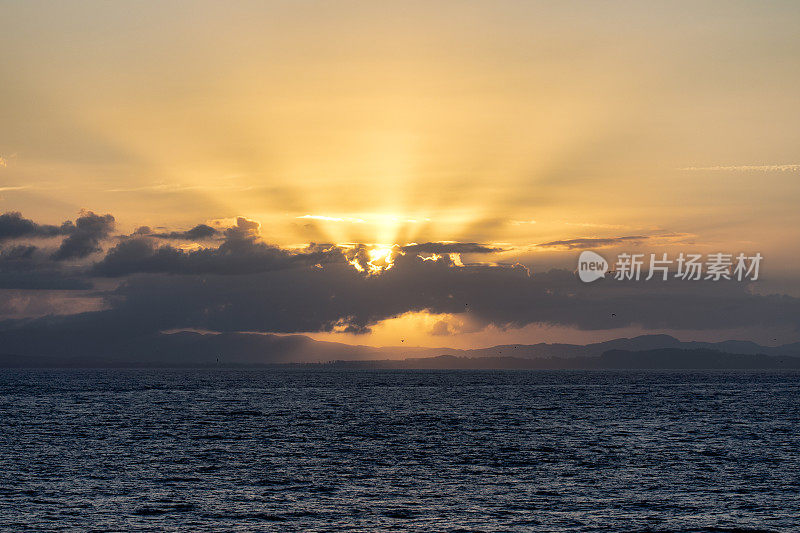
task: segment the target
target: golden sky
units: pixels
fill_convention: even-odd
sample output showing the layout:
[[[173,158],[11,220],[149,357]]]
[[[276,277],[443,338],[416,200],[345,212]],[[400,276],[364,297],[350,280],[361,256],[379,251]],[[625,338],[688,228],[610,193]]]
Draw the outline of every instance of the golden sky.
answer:
[[[519,261],[536,269],[572,265],[575,251],[534,245],[571,239],[644,236],[651,248],[760,251],[769,261],[773,289],[789,293],[800,252],[800,98],[800,31],[800,4],[793,2],[303,2],[68,2],[3,2],[0,12],[0,211],[16,210],[42,222],[58,223],[84,209],[115,214],[118,229],[129,232],[141,225],[184,229],[199,223],[244,216],[261,222],[263,239],[286,247],[314,242],[399,244],[445,240],[494,244],[506,250],[493,260]]]

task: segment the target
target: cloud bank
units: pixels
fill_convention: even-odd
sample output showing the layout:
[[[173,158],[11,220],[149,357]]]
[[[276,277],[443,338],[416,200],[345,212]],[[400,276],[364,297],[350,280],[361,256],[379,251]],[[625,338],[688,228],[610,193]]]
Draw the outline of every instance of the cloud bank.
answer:
[[[57,227],[38,224],[13,212],[0,217],[6,241],[0,250],[0,289],[19,291],[91,291],[91,298],[103,300],[102,310],[0,320],[0,339],[5,350],[52,351],[63,345],[76,346],[155,334],[164,330],[191,329],[225,332],[248,331],[283,333],[336,331],[365,333],[377,322],[409,312],[424,311],[436,314],[466,314],[473,323],[513,329],[536,323],[597,330],[639,325],[645,328],[693,330],[745,327],[800,327],[800,300],[789,296],[753,294],[746,284],[734,282],[619,282],[605,280],[583,285],[571,271],[556,269],[534,274],[524,265],[482,264],[463,265],[448,254],[496,252],[496,248],[477,243],[426,243],[394,248],[377,273],[353,267],[359,261],[374,261],[366,244],[348,248],[329,244],[312,244],[300,250],[284,249],[262,241],[259,223],[242,217],[226,230],[212,233],[198,226],[186,231],[156,233],[141,230],[125,236],[114,236],[114,216],[84,212],[73,222]],[[545,243],[577,248],[600,245],[595,238]],[[170,239],[201,240],[214,237],[202,247],[185,249],[173,244]],[[36,237],[62,237],[54,252],[36,245]],[[638,236],[620,237],[621,242],[634,241]]]

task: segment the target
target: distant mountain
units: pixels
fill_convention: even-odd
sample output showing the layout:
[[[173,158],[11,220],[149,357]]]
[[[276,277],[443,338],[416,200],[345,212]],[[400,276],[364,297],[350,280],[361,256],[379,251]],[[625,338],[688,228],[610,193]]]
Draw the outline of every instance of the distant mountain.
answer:
[[[460,353],[470,357],[496,357],[505,356],[527,358],[558,357],[580,357],[597,356],[609,350],[615,349],[634,350],[646,350],[664,348],[679,348],[684,343],[668,335],[645,335],[632,338],[621,338],[587,345],[538,343],[533,345],[503,345],[480,349],[465,350]]]
[[[299,368],[360,369],[429,369],[452,370],[480,369],[489,370],[514,369],[556,370],[645,369],[800,369],[800,357],[778,356],[769,356],[761,354],[735,354],[705,349],[696,349],[690,350],[666,348],[642,351],[610,350],[598,356],[531,358],[523,358],[507,356],[497,357],[468,357],[448,355],[424,358],[409,358],[401,360],[339,361],[320,363],[293,364]]]
[[[402,360],[398,365],[416,364],[426,368],[447,367],[470,368],[474,367],[519,368],[572,368],[576,365],[592,365],[582,359],[605,357],[614,352],[646,352],[669,350],[677,357],[686,350],[731,354],[773,356],[800,356],[800,343],[774,347],[766,347],[743,341],[727,341],[719,343],[682,342],[668,335],[646,335],[583,345],[563,344],[505,345],[472,350],[395,346],[381,348],[317,341],[303,335],[281,335],[242,333],[211,334],[194,332],[163,333],[122,340],[99,332],[95,335],[74,335],[58,334],[31,336],[8,330],[0,333],[0,350],[9,355],[0,355],[0,366],[73,366],[77,367],[257,365],[343,361],[363,361]]]
[[[619,369],[778,369],[782,368],[791,369],[800,369],[800,357],[780,356],[772,356],[761,354],[727,353],[721,351],[706,349],[658,349],[637,352],[622,350],[611,350],[602,354],[598,359],[598,368]]]
[[[714,343],[702,342],[683,342],[671,336],[661,334],[659,335],[644,335],[631,338],[622,338],[586,345],[541,343],[532,345],[504,345],[488,348],[459,351],[459,355],[465,355],[471,357],[497,357],[506,356],[526,358],[555,357],[582,357],[597,356],[610,350],[643,351],[661,349],[683,349],[688,350],[701,349],[714,350],[734,354],[796,355],[800,356],[800,342],[776,347],[762,346],[752,342],[732,340]]]

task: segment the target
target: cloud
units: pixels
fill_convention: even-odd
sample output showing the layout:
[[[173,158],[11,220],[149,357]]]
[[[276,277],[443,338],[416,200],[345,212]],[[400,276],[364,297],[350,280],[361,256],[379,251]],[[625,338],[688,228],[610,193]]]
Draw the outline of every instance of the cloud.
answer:
[[[309,219],[325,221],[332,222],[342,222],[359,223],[363,223],[366,221],[360,218],[342,217],[334,217],[319,215],[314,215],[306,214],[306,215],[295,217],[301,219]]]
[[[224,233],[228,241],[252,241],[258,238],[260,234],[260,223],[256,221],[248,219],[244,217],[237,217],[235,225],[232,226],[226,229]]]
[[[429,333],[434,336],[452,336],[455,332],[450,328],[450,324],[445,320],[438,320],[431,329]]]
[[[0,289],[21,289],[31,291],[54,290],[82,290],[92,288],[93,283],[81,270],[73,268],[64,268],[52,262],[49,256],[36,246],[28,244],[16,244],[0,249]]]
[[[64,234],[69,230],[68,226],[40,225],[29,219],[24,219],[20,212],[8,212],[0,215],[0,242],[13,239],[27,238],[50,237]]]
[[[113,216],[109,214],[101,216],[89,211],[83,211],[74,224],[66,223],[62,227],[64,232],[68,234],[51,258],[57,261],[87,257],[91,254],[100,251],[99,242],[108,236],[114,230],[115,220]]]
[[[105,189],[105,192],[121,193],[147,191],[155,192],[172,193],[188,191],[244,191],[253,190],[254,187],[246,185],[241,185],[233,183],[223,184],[194,184],[188,185],[172,183],[158,183],[138,187]]]
[[[145,235],[155,238],[171,240],[188,240],[197,241],[209,239],[219,234],[218,231],[210,226],[203,224],[199,224],[188,230],[184,231],[175,231],[163,233],[158,233],[152,232],[151,228],[144,226],[137,228],[133,235]]]
[[[351,331],[367,331],[372,324],[413,310],[444,314],[468,313],[476,321],[501,327],[520,327],[533,323],[559,324],[584,329],[606,329],[638,324],[646,328],[709,329],[762,324],[800,325],[800,302],[795,298],[751,295],[742,283],[718,283],[654,282],[635,285],[615,282],[581,285],[572,272],[556,270],[530,276],[524,268],[507,266],[454,267],[444,261],[424,261],[415,257],[398,257],[395,267],[377,276],[364,276],[345,263],[333,263],[320,270],[303,266],[240,276],[182,276],[170,279],[161,276],[129,278],[114,295],[124,301],[117,310],[131,319],[159,320],[158,328],[194,327],[220,331],[246,330],[283,332],[328,331],[344,326]]]
[[[80,292],[72,291],[66,292],[62,290],[31,291],[27,290],[6,290],[0,286],[0,317],[11,318],[26,318],[53,315],[66,315],[99,310],[103,307],[102,299],[82,291]]]
[[[647,329],[672,329],[693,330],[769,326],[800,327],[800,299],[783,296],[760,296],[749,293],[745,284],[733,282],[619,282],[602,280],[592,284],[581,284],[572,272],[557,269],[531,276],[520,266],[478,266],[456,267],[444,260],[430,262],[409,254],[397,258],[393,268],[373,277],[360,273],[345,262],[333,262],[321,268],[299,262],[283,269],[235,275],[219,274],[142,274],[130,276],[106,295],[107,310],[72,316],[0,323],[0,339],[8,349],[47,352],[70,340],[79,348],[94,342],[98,351],[105,342],[150,335],[166,330],[193,329],[227,332],[252,331],[287,333],[326,331],[368,332],[371,326],[385,319],[416,311],[453,315],[465,314],[472,324],[516,329],[532,323],[568,326],[586,330],[609,329],[637,325]],[[443,325],[437,332],[445,334]]]
[[[93,266],[92,274],[106,277],[117,277],[140,273],[159,273],[179,275],[207,274],[230,275],[252,274],[288,268],[293,265],[326,263],[336,260],[345,261],[338,249],[314,245],[300,252],[289,251],[258,241],[260,224],[239,216],[235,225],[225,230],[223,242],[217,247],[202,248],[195,250],[184,250],[168,245],[161,245],[150,235],[135,233],[133,237],[125,239],[109,250],[103,258]]]
[[[485,254],[501,252],[502,248],[491,247],[486,245],[475,243],[445,242],[426,242],[428,243],[406,245],[401,248],[403,252],[437,254],[464,253]]]
[[[652,237],[641,235],[635,235],[633,236],[626,236],[606,238],[580,238],[576,239],[552,241],[535,245],[538,248],[552,248],[572,250],[573,249],[579,249],[600,248],[622,244],[628,242],[639,243]]]
[[[278,248],[261,243],[249,242],[239,242],[229,239],[222,243],[219,247],[185,251],[168,245],[159,245],[151,238],[131,238],[121,242],[111,249],[102,260],[94,265],[93,274],[109,277],[116,277],[139,273],[202,274],[237,275],[275,270],[286,267],[291,264],[294,256]]]
[[[566,222],[563,224],[570,226],[584,227],[591,228],[614,229],[620,229],[625,227],[625,226],[617,224],[594,223],[588,222]]]
[[[373,324],[414,311],[463,317],[476,327],[519,328],[531,324],[548,324],[591,330],[640,326],[645,329],[715,330],[742,327],[800,327],[800,299],[785,296],[752,294],[744,282],[630,281],[601,280],[583,285],[571,271],[556,270],[532,274],[522,265],[460,265],[445,255],[455,250],[490,249],[475,243],[424,243],[418,247],[441,246],[442,256],[424,259],[415,253],[391,252],[391,267],[372,274],[354,269],[353,261],[372,262],[371,247],[360,245],[348,249],[318,243],[301,250],[288,250],[262,242],[258,223],[241,217],[224,232],[219,245],[186,251],[148,235],[126,236],[91,267],[64,265],[30,244],[7,247],[0,256],[0,287],[15,289],[88,289],[96,283],[109,287],[102,292],[104,309],[66,316],[0,321],[0,343],[7,349],[48,352],[66,344],[71,349],[104,350],[103,342],[119,341],[176,329],[194,329],[226,332],[247,331],[286,333],[334,331],[367,332]],[[89,244],[81,250],[95,249],[96,241],[113,228],[113,217],[86,213],[77,220],[71,237],[81,231]],[[455,331],[452,323],[436,327],[439,334]],[[582,240],[549,242],[578,246],[588,244]],[[621,243],[646,237],[630,236]],[[117,278],[113,283],[102,278]]]
[[[34,253],[37,249],[36,246],[24,244],[26,245],[21,245],[13,246],[0,250],[0,258],[4,261],[11,261],[28,260],[32,258]]]
[[[749,171],[766,172],[781,172],[800,171],[800,164],[780,164],[776,165],[748,165],[726,166],[692,167],[686,167],[679,169],[683,171],[734,171],[745,172]]]

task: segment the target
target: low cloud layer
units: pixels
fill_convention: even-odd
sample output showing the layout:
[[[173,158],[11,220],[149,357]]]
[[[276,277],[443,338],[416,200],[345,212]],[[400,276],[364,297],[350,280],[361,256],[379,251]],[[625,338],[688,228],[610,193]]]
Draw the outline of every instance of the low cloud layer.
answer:
[[[392,250],[375,271],[355,266],[377,265],[368,245],[345,248],[328,244],[313,244],[301,250],[286,250],[262,241],[258,223],[241,217],[205,246],[182,248],[160,235],[142,231],[126,236],[113,236],[114,216],[83,213],[71,227],[57,229],[63,240],[52,252],[20,237],[50,236],[51,227],[41,226],[14,213],[3,218],[15,236],[0,249],[0,288],[19,291],[84,291],[95,287],[94,297],[103,298],[103,310],[37,318],[0,320],[0,337],[6,349],[47,351],[68,342],[102,342],[104,338],[132,338],[177,329],[280,332],[341,331],[364,333],[377,322],[412,311],[467,315],[473,323],[513,329],[537,322],[595,331],[637,325],[650,329],[698,330],[743,327],[800,327],[800,300],[787,296],[751,294],[746,283],[663,281],[618,282],[609,279],[583,285],[570,270],[555,270],[533,274],[523,265],[461,265],[446,254],[494,252],[495,248],[475,243],[426,243]],[[586,242],[553,241],[569,246],[581,249]],[[83,258],[83,264],[63,261]]]
[[[92,266],[91,273],[98,276],[115,277],[146,273],[160,273],[178,275],[212,274],[223,275],[239,275],[273,271],[301,264],[317,263],[325,260],[323,253],[311,249],[306,253],[290,252],[260,241],[258,223],[239,216],[235,225],[225,230],[223,240],[218,246],[191,250],[184,250],[158,241],[159,235],[138,234],[124,239],[109,250],[103,258]]]
[[[0,215],[0,243],[14,239],[27,238],[49,237],[67,234],[66,233],[69,228],[65,225],[60,226],[46,225],[38,224],[32,220],[24,218],[20,212],[9,212]]]
[[[692,234],[688,233],[678,233],[660,232],[646,235],[631,235],[612,237],[592,237],[550,241],[535,245],[535,248],[544,249],[567,250],[574,250],[593,249],[611,247],[628,244],[633,245],[639,245],[643,243],[660,244],[677,242],[689,238],[696,237]]]
[[[152,237],[161,239],[174,240],[182,240],[199,241],[209,239],[215,237],[219,232],[212,227],[205,224],[199,224],[188,230],[184,231],[158,232],[153,232],[150,227],[145,226],[139,227],[134,233],[135,235]]]
[[[487,254],[501,252],[501,248],[492,247],[477,243],[437,242],[430,242],[426,243],[409,245],[402,247],[403,252],[416,253],[445,254],[455,253],[472,254]]]
[[[636,235],[632,236],[626,236],[607,238],[583,238],[552,241],[535,245],[540,248],[554,248],[571,250],[574,249],[584,249],[599,248],[618,245],[626,243],[639,243],[648,239],[648,237],[643,235]]]
[[[52,259],[58,261],[84,258],[93,253],[101,251],[99,244],[113,232],[115,224],[115,218],[109,214],[101,216],[89,211],[83,211],[75,221],[66,221],[60,226],[41,224],[25,218],[18,212],[10,212],[0,215],[0,244],[5,242],[65,236],[60,245],[52,254]],[[12,247],[13,253],[6,250],[3,254],[19,256],[23,252],[30,256],[36,247],[27,243]]]

